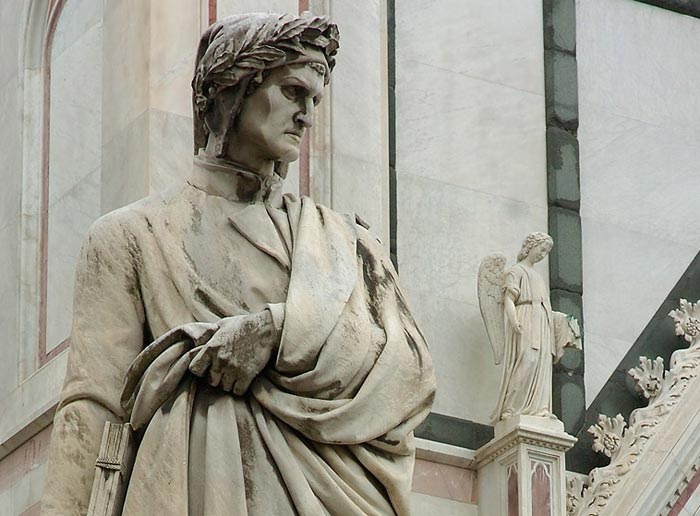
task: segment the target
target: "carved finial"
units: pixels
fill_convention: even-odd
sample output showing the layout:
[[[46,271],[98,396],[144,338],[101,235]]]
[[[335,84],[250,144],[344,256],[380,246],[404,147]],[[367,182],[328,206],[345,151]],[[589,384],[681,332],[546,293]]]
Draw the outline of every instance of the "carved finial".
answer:
[[[613,419],[603,414],[599,414],[598,423],[589,427],[588,431],[593,437],[593,450],[602,453],[610,458],[619,449],[626,423],[624,418],[621,414],[617,414]]]
[[[664,371],[664,363],[663,358],[657,357],[653,362],[643,355],[640,359],[640,366],[630,369],[628,373],[636,382],[637,388],[647,399],[652,400],[657,396],[660,391],[665,374]]]
[[[675,333],[679,336],[683,336],[686,341],[690,343],[700,334],[700,302],[695,303],[689,302],[684,299],[680,299],[680,308],[676,310],[672,310],[668,315],[675,321]]]

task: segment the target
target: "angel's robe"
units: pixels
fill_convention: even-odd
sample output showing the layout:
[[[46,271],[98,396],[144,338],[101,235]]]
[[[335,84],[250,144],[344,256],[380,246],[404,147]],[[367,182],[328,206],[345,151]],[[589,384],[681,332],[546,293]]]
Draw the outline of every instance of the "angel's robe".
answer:
[[[394,271],[379,242],[352,219],[304,199],[286,196],[280,205],[221,197],[194,183],[166,194],[150,197],[100,218],[92,227],[78,264],[68,372],[54,424],[42,515],[85,515],[104,421],[133,422],[141,439],[127,494],[123,515],[166,514],[170,516],[362,515],[409,514],[409,497],[414,459],[413,430],[429,412],[435,389],[431,360],[424,340],[407,308]],[[269,307],[282,331],[278,352],[242,398],[212,387],[187,371],[189,352],[197,346],[196,323],[214,323],[221,318],[258,312]],[[168,343],[140,369],[146,346],[154,340]],[[138,392],[130,399],[120,400],[127,370]]]
[[[491,420],[497,421],[503,418],[519,414],[545,416],[552,416],[552,367],[563,354],[564,347],[573,341],[573,336],[566,323],[566,315],[552,310],[548,288],[542,277],[533,269],[529,269],[521,263],[517,263],[506,273],[504,290],[511,293],[514,298],[517,319],[523,327],[522,335],[518,333],[504,314],[505,334],[505,343],[504,362],[499,399]]]

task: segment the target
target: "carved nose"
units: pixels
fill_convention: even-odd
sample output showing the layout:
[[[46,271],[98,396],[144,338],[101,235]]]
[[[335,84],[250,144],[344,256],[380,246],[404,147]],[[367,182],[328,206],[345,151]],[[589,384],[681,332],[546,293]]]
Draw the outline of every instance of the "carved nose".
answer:
[[[305,102],[304,109],[297,112],[294,117],[294,121],[302,124],[306,128],[312,127],[313,121],[313,115],[315,107],[311,98],[307,98]]]

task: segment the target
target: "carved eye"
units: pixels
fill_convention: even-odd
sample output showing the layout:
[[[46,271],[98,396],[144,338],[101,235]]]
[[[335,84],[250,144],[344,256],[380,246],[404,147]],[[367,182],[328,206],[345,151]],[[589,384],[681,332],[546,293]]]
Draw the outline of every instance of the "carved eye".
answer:
[[[302,100],[306,95],[306,91],[303,87],[294,85],[285,85],[281,87],[282,92],[288,99],[293,100]]]
[[[322,99],[318,96],[316,96],[313,98],[313,102],[314,106],[318,106],[321,100]]]

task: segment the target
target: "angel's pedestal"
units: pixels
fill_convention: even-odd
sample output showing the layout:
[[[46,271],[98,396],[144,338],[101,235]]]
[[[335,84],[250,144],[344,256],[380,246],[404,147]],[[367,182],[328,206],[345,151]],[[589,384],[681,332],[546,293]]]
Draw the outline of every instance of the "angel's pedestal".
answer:
[[[516,416],[496,424],[494,439],[477,450],[479,516],[560,516],[566,514],[565,461],[564,455],[578,440],[564,431],[563,423],[556,419],[532,416]]]

